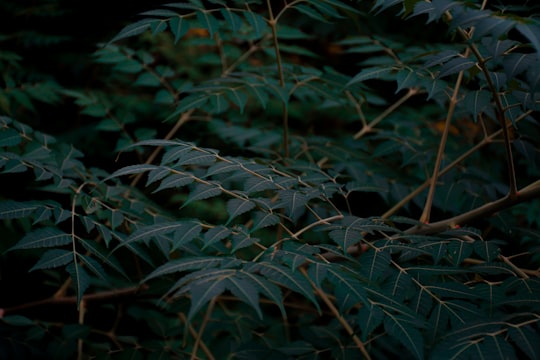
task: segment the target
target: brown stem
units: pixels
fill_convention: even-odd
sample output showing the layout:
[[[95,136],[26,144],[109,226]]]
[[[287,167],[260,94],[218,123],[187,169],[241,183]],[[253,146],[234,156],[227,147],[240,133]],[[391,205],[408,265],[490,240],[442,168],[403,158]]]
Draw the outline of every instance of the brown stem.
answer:
[[[99,301],[115,298],[124,297],[135,295],[142,290],[144,290],[148,287],[145,284],[140,286],[121,289],[118,289],[91,294],[87,294],[82,297],[82,301],[86,302]],[[27,303],[4,309],[6,314],[45,305],[56,304],[76,304],[78,300],[76,296],[56,297],[52,297]]]
[[[277,33],[277,21],[274,16],[270,0],[266,0],[269,16],[268,23],[271,29],[273,42],[280,85],[283,89],[285,87],[285,83],[283,67],[279,46],[279,43]],[[288,109],[287,104],[283,103],[283,117],[282,121],[283,131],[283,137],[284,157],[285,159],[289,158],[290,154],[289,147],[289,136],[288,113]]]
[[[336,318],[346,331],[352,338],[354,342],[360,351],[363,357],[368,360],[372,360],[364,345],[355,333],[353,329],[349,324],[340,314],[338,310],[334,305],[327,294],[316,286],[309,277],[306,272],[305,268],[301,268],[300,270],[309,282],[319,297],[323,300],[330,310],[335,318]]]
[[[356,140],[360,138],[370,131],[380,122],[393,112],[398,108],[411,97],[420,93],[420,89],[416,88],[409,88],[407,93],[390,106],[383,112],[368,124],[362,127],[362,129],[355,134],[353,138]]]
[[[182,125],[183,126],[190,118],[195,109],[191,109],[181,115],[179,119],[175,125],[167,134],[164,139],[169,140],[175,135]],[[156,147],[149,157],[147,159],[144,164],[149,164],[153,163],[155,159],[163,147],[159,146],[160,147]],[[139,173],[134,179],[131,183],[131,187],[135,187],[138,183],[142,177],[144,173]]]
[[[432,205],[434,197],[437,182],[439,178],[440,167],[441,165],[448,136],[450,126],[456,105],[458,101],[457,99],[463,78],[464,71],[460,71],[454,87],[454,90],[451,98],[443,132],[441,138],[433,171],[430,181],[429,191],[423,211],[419,221],[422,223],[429,223]],[[468,48],[465,52],[464,57],[468,57],[469,51]]]
[[[191,356],[191,360],[193,360],[197,358],[196,354],[199,346],[203,343],[202,340],[202,336],[204,332],[204,330],[210,318],[212,312],[214,308],[216,300],[215,296],[210,302],[202,322],[200,326],[199,331],[196,335],[195,339],[195,343],[194,343]]]
[[[187,319],[183,313],[179,313],[179,318],[180,316],[181,321],[188,325],[188,327],[190,334],[195,338],[197,337],[197,333],[193,327],[187,322]],[[199,345],[206,356],[208,360],[214,360],[215,358],[208,348],[205,343],[201,341]]]
[[[462,214],[440,221],[418,227],[418,226],[413,227],[405,231],[406,233],[417,234],[432,234],[447,230],[451,226],[466,224],[506,209],[523,202],[540,197],[540,180],[538,180],[533,183],[518,191],[516,196],[512,196],[508,195],[498,200],[487,203],[477,208]]]
[[[451,163],[445,167],[440,171],[439,176],[442,176],[447,173],[456,166],[481,148],[493,142],[495,138],[503,132],[501,128],[490,135],[486,135],[481,141],[461,155],[457,158]],[[430,185],[432,179],[427,179],[426,181],[402,199],[390,209],[383,214],[380,218],[386,219],[394,214],[407,203],[411,200],[418,195]],[[516,123],[522,120],[533,111],[529,111],[520,116],[517,120],[516,118]],[[511,124],[507,124],[507,126],[511,126]]]

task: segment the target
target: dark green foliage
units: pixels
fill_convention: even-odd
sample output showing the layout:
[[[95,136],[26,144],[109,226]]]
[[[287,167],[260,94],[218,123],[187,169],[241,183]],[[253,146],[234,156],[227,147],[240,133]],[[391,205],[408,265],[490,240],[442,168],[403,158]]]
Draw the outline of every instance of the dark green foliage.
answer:
[[[540,22],[535,14],[539,6],[517,1],[379,0],[371,4],[358,1],[188,1],[150,8],[102,42],[82,66],[97,72],[94,84],[65,84],[61,75],[38,68],[30,80],[31,68],[13,48],[0,52],[3,80],[0,95],[0,220],[1,243],[0,358],[77,358],[340,359],[359,358],[470,359],[540,358],[540,246],[540,157],[538,111],[540,107]],[[43,33],[35,40],[44,46],[69,40]],[[63,125],[48,130],[48,116]],[[56,17],[60,3],[47,1]],[[0,43],[10,36],[0,34]]]

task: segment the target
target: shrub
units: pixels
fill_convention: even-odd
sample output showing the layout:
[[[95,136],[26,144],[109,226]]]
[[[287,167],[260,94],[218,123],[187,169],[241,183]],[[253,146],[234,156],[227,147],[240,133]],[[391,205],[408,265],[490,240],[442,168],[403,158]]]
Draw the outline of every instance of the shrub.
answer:
[[[100,77],[94,87],[64,87],[51,75],[29,87],[23,80],[25,69],[15,52],[3,52],[0,63],[5,75],[1,93],[0,169],[5,186],[0,204],[7,285],[2,288],[1,357],[88,358],[299,358],[539,358],[539,325],[539,153],[538,138],[540,23],[530,12],[539,6],[452,0],[379,0],[374,3],[330,0],[284,2],[195,0],[148,9],[93,54]],[[31,120],[38,101],[65,107],[76,105],[85,124],[80,133],[47,134],[46,127]],[[19,285],[32,295],[15,296]],[[23,277],[21,269],[39,275]]]

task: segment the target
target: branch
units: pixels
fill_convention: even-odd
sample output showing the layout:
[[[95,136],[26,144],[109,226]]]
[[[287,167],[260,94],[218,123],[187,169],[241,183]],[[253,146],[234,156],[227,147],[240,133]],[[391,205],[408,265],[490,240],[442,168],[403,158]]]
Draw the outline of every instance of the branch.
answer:
[[[440,142],[432,175],[430,179],[430,185],[425,205],[419,221],[422,223],[428,223],[430,219],[432,205],[434,197],[436,185],[440,175],[439,174],[450,127],[451,121],[453,117],[456,105],[458,102],[458,96],[461,85],[463,79],[464,71],[460,71],[457,78],[447,114],[444,128]],[[468,57],[469,49],[465,51],[464,57]]]
[[[191,109],[181,115],[179,119],[175,125],[167,134],[164,139],[168,140],[172,138],[180,128],[183,125],[190,120],[191,116],[195,109]],[[153,163],[155,159],[163,147],[159,146],[160,147],[156,147],[149,157],[147,159],[144,164],[149,164]],[[130,185],[133,187],[135,187],[143,176],[143,173],[139,173],[134,179]]]
[[[499,136],[502,132],[502,128],[489,135],[486,134],[483,140],[465,152],[452,162],[439,171],[439,176],[442,176],[447,173],[467,158],[484,146],[493,142],[497,136]],[[430,185],[431,179],[429,178],[422,184],[413,191],[403,198],[396,204],[382,215],[381,218],[386,219],[394,214],[408,202],[418,195]],[[529,110],[516,119],[514,123],[517,123],[525,118],[533,112]],[[507,127],[513,125],[507,124]]]
[[[376,125],[388,116],[397,109],[410,98],[423,92],[418,88],[409,88],[406,94],[399,99],[368,124],[363,126],[361,130],[356,133],[353,137],[356,141],[360,138],[371,131]]]
[[[305,269],[301,268],[300,270],[306,278],[311,284],[313,288],[319,297],[323,300],[330,310],[334,316],[344,328],[347,331],[348,335],[352,336],[353,340],[359,349],[361,353],[366,360],[372,360],[364,345],[355,333],[353,328],[349,324],[339,313],[338,309],[334,305],[326,293],[317,287],[309,277]]]
[[[432,234],[447,230],[451,227],[457,225],[466,224],[509,208],[520,203],[539,197],[540,197],[540,179],[516,192],[515,196],[508,195],[498,200],[491,202],[465,213],[443,220],[426,225],[412,227],[405,231],[405,233],[414,234]]]
[[[83,295],[81,302],[84,301],[86,305],[89,302],[124,297],[135,295],[147,288],[146,284],[141,286],[105,291],[98,293]],[[70,296],[62,297],[54,296],[52,297],[27,303],[8,308],[3,309],[4,314],[10,314],[22,310],[45,305],[58,304],[77,304],[78,301],[77,296]]]

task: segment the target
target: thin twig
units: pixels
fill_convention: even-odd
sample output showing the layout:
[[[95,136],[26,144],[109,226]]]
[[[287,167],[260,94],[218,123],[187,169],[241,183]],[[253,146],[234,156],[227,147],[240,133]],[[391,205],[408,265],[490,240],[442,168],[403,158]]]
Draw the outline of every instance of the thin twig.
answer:
[[[179,119],[176,123],[174,127],[168,132],[164,139],[169,141],[185,123],[190,120],[191,116],[195,109],[191,109],[181,115]],[[144,164],[152,164],[159,153],[164,147],[160,146],[156,147],[149,157],[146,160]],[[130,186],[135,187],[138,183],[142,177],[144,173],[137,173],[137,175],[131,183]]]
[[[315,222],[311,223],[293,234],[291,234],[291,238],[298,239],[298,235],[299,236],[306,231],[318,225],[323,224],[327,224],[332,221],[341,219],[345,216],[341,215],[337,215],[322,219],[321,219]]]
[[[439,176],[442,176],[450,171],[467,158],[476,152],[481,148],[493,142],[495,138],[503,132],[501,128],[490,135],[486,135],[481,141],[461,155],[452,162],[439,171]],[[394,214],[407,203],[428,187],[431,182],[431,179],[427,179],[426,181],[400,200],[400,201],[380,217],[384,219],[388,218]],[[522,120],[532,113],[532,111],[528,111],[521,116],[515,121],[516,123]],[[507,124],[507,126],[512,126],[511,124]]]
[[[335,318],[336,318],[346,331],[352,338],[354,342],[360,351],[363,357],[368,360],[372,360],[364,345],[355,333],[353,329],[349,324],[340,314],[338,310],[334,305],[326,293],[317,287],[309,277],[304,267],[299,269],[309,282],[319,297],[323,300],[330,310]]]
[[[110,299],[135,295],[140,291],[144,290],[148,287],[145,284],[137,287],[132,287],[121,289],[110,290],[92,294],[87,294],[82,297],[81,301],[85,301],[87,303],[93,301],[101,301]],[[12,313],[31,308],[52,304],[76,304],[78,300],[77,296],[69,296],[61,297],[53,296],[48,298],[27,303],[4,309],[6,313]]]
[[[269,16],[268,23],[271,29],[272,33],[273,45],[275,53],[276,59],[276,63],[279,77],[280,87],[285,88],[285,83],[283,65],[281,57],[277,32],[277,21],[274,16],[271,4],[271,0],[266,0]],[[289,141],[288,108],[287,104],[283,103],[283,113],[282,120],[283,132],[283,136],[284,158],[288,159],[290,155],[289,148]]]
[[[194,360],[196,357],[197,350],[199,346],[202,342],[202,336],[204,332],[204,330],[209,320],[214,307],[216,301],[216,297],[214,297],[210,302],[209,304],[206,312],[196,337],[195,338],[195,342],[193,346],[191,357],[191,360]]]
[[[209,349],[203,341],[201,340],[199,344],[199,345],[201,349],[205,354],[208,360],[215,360],[215,358]],[[198,336],[196,331],[192,326],[191,324],[188,324],[186,316],[182,313],[179,313],[179,318],[180,316],[181,321],[188,325],[188,329],[191,335],[195,338]]]
[[[84,324],[84,316],[86,312],[86,303],[83,299],[80,304],[78,322],[79,326]],[[77,341],[77,360],[83,360],[84,355],[83,352],[83,339],[79,337]]]
[[[417,88],[409,88],[406,94],[399,99],[373,120],[368,124],[363,126],[361,130],[356,133],[353,138],[356,140],[368,133],[380,122],[397,109],[405,102],[413,96],[421,93],[421,90]]]
[[[518,267],[514,264],[512,263],[508,257],[501,255],[499,255],[499,259],[500,259],[506,264],[510,266],[517,274],[520,277],[524,279],[529,279],[529,276]]]
[[[432,205],[434,197],[437,182],[439,178],[439,174],[450,127],[451,121],[453,117],[454,111],[458,101],[457,99],[463,78],[464,74],[463,70],[459,72],[454,88],[446,118],[443,132],[441,137],[432,176],[431,175],[429,191],[423,211],[419,221],[422,223],[429,223]],[[470,51],[468,48],[465,52],[464,57],[468,57]]]

